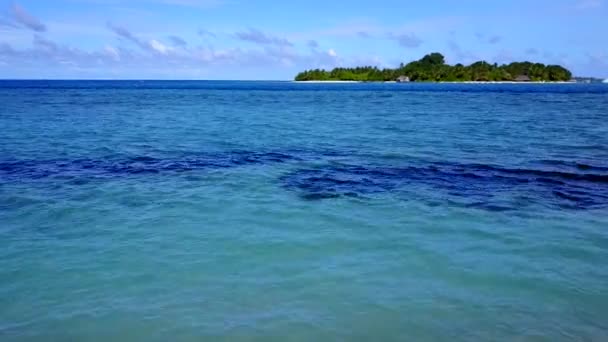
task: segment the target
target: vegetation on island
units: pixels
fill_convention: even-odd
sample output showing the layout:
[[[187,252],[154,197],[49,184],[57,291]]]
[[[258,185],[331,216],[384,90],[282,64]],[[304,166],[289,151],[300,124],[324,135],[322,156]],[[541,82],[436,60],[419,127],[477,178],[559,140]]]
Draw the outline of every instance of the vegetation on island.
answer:
[[[491,64],[485,61],[479,61],[466,66],[462,64],[450,65],[445,63],[445,57],[439,53],[431,53],[416,61],[401,65],[395,69],[381,69],[370,66],[350,68],[336,68],[330,71],[320,69],[308,70],[300,73],[295,77],[295,81],[394,81],[398,79],[412,81],[440,82],[493,81],[545,81],[550,82],[571,80],[572,75],[570,71],[560,65],[545,65],[541,63],[523,62],[515,62],[503,65]]]

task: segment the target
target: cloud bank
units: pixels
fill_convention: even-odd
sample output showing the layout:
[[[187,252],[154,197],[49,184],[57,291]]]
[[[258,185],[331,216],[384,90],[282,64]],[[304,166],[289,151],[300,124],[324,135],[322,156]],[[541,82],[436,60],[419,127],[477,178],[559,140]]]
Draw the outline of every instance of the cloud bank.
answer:
[[[13,3],[10,7],[7,14],[4,18],[0,18],[0,25],[7,26],[14,28],[30,30],[39,33],[47,31],[47,26],[39,19],[34,16],[28,12],[21,6],[17,3]]]

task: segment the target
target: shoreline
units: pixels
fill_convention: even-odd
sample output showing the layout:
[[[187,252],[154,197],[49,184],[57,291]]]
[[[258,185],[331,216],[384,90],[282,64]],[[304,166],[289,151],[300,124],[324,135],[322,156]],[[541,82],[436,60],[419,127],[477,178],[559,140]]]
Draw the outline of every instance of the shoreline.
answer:
[[[392,83],[415,84],[579,84],[579,82],[561,81],[531,81],[527,82],[509,81],[437,81],[433,82],[429,81],[417,82],[407,82],[385,81],[352,81],[330,80],[326,81],[322,80],[311,80],[307,81],[290,81],[296,83],[309,83],[313,84],[318,83],[326,83],[330,84],[337,83]]]

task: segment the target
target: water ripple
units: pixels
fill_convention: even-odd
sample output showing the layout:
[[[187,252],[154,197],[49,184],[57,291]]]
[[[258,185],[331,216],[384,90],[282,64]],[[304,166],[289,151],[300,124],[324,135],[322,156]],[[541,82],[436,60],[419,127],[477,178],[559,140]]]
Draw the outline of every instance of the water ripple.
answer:
[[[391,192],[400,193],[405,200],[413,195],[425,197],[431,203],[438,198],[441,202],[455,204],[492,211],[508,211],[532,204],[565,209],[592,209],[608,206],[608,168],[584,163],[551,160],[539,162],[543,165],[537,168],[520,168],[481,164],[469,164],[450,162],[426,162],[417,160],[416,164],[395,166],[387,165],[346,164],[329,160],[333,157],[346,155],[334,152],[274,152],[232,151],[219,153],[193,153],[177,158],[165,158],[145,156],[134,156],[123,158],[91,159],[17,160],[0,162],[0,172],[3,182],[11,182],[49,178],[62,179],[75,186],[87,184],[91,177],[103,178],[178,173],[266,164],[296,163],[296,170],[279,178],[278,182],[286,189],[297,191],[302,199],[313,200],[342,197],[365,197],[370,194]],[[305,162],[315,160],[317,164],[313,167],[307,167]]]
[[[302,198],[312,200],[328,198],[362,196],[369,194],[394,191],[405,191],[425,193],[441,192],[439,197],[471,207],[495,211],[504,211],[535,203],[558,208],[581,209],[590,209],[608,206],[608,173],[588,173],[581,170],[607,171],[603,168],[586,165],[580,167],[580,173],[552,170],[509,168],[480,164],[442,163],[430,163],[424,166],[388,167],[360,165],[325,165],[314,168],[298,170],[282,178],[284,187],[298,191]],[[506,195],[511,195],[511,201],[504,202]],[[515,196],[520,201],[514,201]],[[525,203],[520,200],[526,198]]]

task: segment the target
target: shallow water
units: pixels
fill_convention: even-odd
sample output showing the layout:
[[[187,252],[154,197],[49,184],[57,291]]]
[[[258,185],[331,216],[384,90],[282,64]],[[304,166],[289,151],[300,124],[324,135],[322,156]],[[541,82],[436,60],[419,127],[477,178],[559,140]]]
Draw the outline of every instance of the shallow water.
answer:
[[[608,183],[608,85],[438,84],[303,84],[283,82],[0,81],[0,340],[27,340],[327,340],[605,340],[608,336]]]

